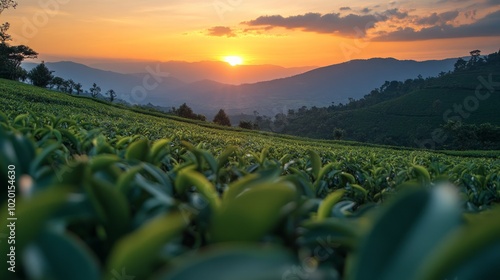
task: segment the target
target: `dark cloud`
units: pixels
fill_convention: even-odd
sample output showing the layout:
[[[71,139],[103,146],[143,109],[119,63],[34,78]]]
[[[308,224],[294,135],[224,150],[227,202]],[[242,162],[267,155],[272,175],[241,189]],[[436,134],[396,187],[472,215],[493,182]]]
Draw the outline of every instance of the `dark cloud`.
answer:
[[[359,29],[363,32],[367,29],[374,28],[375,23],[387,20],[387,16],[383,15],[359,15],[351,14],[342,16],[338,13],[323,14],[317,13],[306,13],[308,14],[286,17],[280,15],[266,16],[262,16],[254,20],[241,23],[251,26],[257,26],[280,27],[290,29],[298,29],[310,32],[332,34],[336,34],[346,36],[359,36]]]
[[[470,19],[475,20],[476,18],[477,13],[477,9],[473,9],[475,10],[466,11],[464,14],[467,19]]]
[[[381,35],[373,39],[375,41],[405,41],[428,40],[433,39],[456,38],[490,36],[500,36],[500,16],[500,11],[496,11],[473,23],[459,26],[453,26],[448,24],[438,25],[417,30],[409,27]]]
[[[384,12],[383,14],[389,17],[394,17],[398,19],[403,19],[409,17],[408,12],[404,12],[396,8],[392,8],[394,9],[389,9]]]
[[[474,0],[440,0],[436,3],[465,3],[472,2],[475,4],[477,4],[485,6],[493,6],[500,5],[500,0],[484,0],[480,1]]]
[[[460,12],[456,11],[448,11],[450,12],[439,13],[441,14],[433,13],[430,16],[418,18],[416,21],[416,24],[421,25],[437,25],[437,24],[441,25],[453,20],[456,19]]]
[[[340,7],[340,11],[348,11],[352,9],[349,7]]]
[[[363,13],[368,13],[372,11],[370,8],[365,8],[360,11]]]
[[[209,28],[207,31],[207,35],[211,36],[224,37],[224,36],[229,37],[236,37],[236,35],[233,30],[229,27],[221,26],[214,26],[216,27]]]

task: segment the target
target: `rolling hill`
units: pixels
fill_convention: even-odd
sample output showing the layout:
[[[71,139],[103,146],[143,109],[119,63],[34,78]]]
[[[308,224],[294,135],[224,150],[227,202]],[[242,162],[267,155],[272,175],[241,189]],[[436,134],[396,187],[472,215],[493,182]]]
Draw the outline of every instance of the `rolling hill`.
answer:
[[[500,70],[496,64],[478,69],[454,73],[432,79],[422,88],[392,99],[364,108],[345,110],[332,110],[324,109],[320,112],[309,111],[303,115],[287,119],[287,127],[284,132],[296,135],[320,138],[331,138],[333,129],[338,128],[345,130],[345,138],[351,140],[372,142],[373,143],[412,146],[425,146],[429,148],[445,144],[452,138],[440,129],[448,120],[459,121],[464,124],[480,124],[489,123],[500,127],[500,116],[497,111],[500,103]],[[475,90],[479,88],[479,93]]]

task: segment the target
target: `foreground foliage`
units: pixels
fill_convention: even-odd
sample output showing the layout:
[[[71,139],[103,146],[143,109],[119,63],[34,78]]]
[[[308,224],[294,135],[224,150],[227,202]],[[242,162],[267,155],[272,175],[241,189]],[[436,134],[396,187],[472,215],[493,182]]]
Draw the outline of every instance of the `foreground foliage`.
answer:
[[[375,147],[355,147],[336,144],[266,136],[256,133],[221,130],[134,113],[83,99],[65,98],[51,99],[50,92],[21,92],[14,98],[0,89],[4,114],[0,114],[0,161],[2,182],[8,182],[7,165],[15,165],[17,190],[16,213],[16,274],[6,271],[7,255],[0,254],[0,279],[171,279],[475,279],[493,279],[499,273],[500,251],[500,211],[496,205],[500,202],[500,161],[494,158],[467,158],[420,151],[395,150]],[[7,219],[7,197],[2,192],[0,219],[4,223]],[[0,251],[7,252],[10,245],[2,239]]]

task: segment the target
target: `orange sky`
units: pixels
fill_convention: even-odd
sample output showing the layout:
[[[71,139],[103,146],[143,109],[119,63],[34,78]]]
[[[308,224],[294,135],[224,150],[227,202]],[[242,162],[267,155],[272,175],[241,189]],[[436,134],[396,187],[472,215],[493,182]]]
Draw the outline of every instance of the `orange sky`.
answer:
[[[113,58],[169,61],[174,60],[192,61],[221,60],[223,56],[236,55],[243,57],[245,64],[272,64],[286,66],[327,65],[357,58],[384,57],[421,60],[466,56],[471,49],[481,49],[484,54],[498,50],[500,46],[500,8],[497,0],[466,1],[394,1],[349,1],[312,0],[308,1],[218,0],[168,1],[152,0],[148,1],[114,0],[101,1],[55,0],[28,0],[20,2],[17,9],[4,10],[0,22],[10,21],[14,44],[26,44],[39,52],[42,59],[54,56],[62,58]]]

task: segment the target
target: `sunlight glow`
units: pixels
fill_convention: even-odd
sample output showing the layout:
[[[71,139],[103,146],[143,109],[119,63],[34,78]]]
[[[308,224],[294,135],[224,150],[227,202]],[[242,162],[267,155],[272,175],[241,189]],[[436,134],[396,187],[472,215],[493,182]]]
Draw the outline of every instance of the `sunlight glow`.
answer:
[[[237,56],[226,56],[225,58],[224,56],[224,61],[231,65],[231,66],[235,66],[240,65],[243,63],[243,59],[241,57]]]

